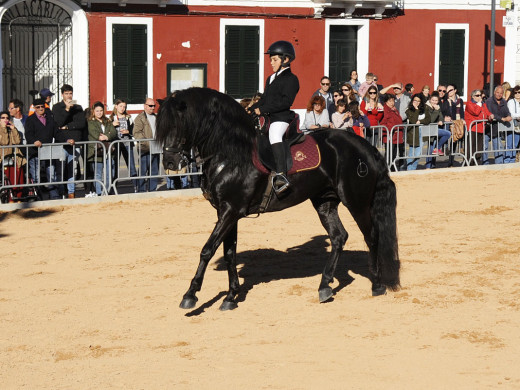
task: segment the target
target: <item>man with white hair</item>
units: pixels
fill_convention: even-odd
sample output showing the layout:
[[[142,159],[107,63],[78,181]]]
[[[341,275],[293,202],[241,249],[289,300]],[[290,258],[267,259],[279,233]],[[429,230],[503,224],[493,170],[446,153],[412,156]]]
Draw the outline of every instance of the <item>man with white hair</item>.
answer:
[[[144,104],[144,111],[137,116],[134,122],[133,136],[136,140],[145,139],[150,139],[155,138],[156,127],[155,104],[153,98],[147,98]],[[158,175],[159,171],[160,154],[161,150],[155,141],[140,141],[137,145],[137,150],[140,155],[140,176],[145,176],[147,175],[154,176]],[[148,191],[156,191],[158,180],[157,178],[149,178]],[[139,179],[138,192],[146,192],[146,184],[148,180],[144,179]]]
[[[490,96],[486,101],[486,106],[491,114],[490,118],[495,120],[491,126],[491,131],[485,134],[484,149],[488,150],[490,140],[492,141],[493,151],[494,149],[495,164],[504,164],[504,151],[500,151],[501,147],[501,140],[498,133],[498,123],[501,123],[512,130],[511,125],[512,118],[509,110],[507,106],[507,103],[503,96],[505,91],[501,85],[495,87],[493,96]],[[485,165],[489,164],[488,156],[485,152],[483,155],[483,164]]]

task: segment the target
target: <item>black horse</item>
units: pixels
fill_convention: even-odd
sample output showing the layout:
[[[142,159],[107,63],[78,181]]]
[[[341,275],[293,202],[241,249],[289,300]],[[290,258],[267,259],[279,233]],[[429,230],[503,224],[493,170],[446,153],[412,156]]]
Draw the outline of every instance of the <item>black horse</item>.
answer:
[[[191,88],[176,92],[162,102],[157,119],[156,140],[172,153],[164,155],[164,165],[178,164],[182,151],[197,147],[204,164],[201,188],[217,211],[218,220],[213,231],[201,252],[199,265],[188,290],[183,297],[180,307],[186,309],[194,308],[197,300],[196,292],[200,291],[207,265],[222,242],[229,279],[229,290],[220,308],[224,310],[237,308],[236,297],[239,291],[239,281],[236,265],[237,224],[239,219],[258,212],[268,181],[269,176],[259,171],[251,162],[257,134],[252,119],[241,106],[231,97],[211,89],[203,88]],[[330,284],[333,280],[335,269],[348,235],[338,215],[338,206],[340,202],[347,207],[361,230],[370,252],[369,269],[372,275],[372,292],[373,296],[384,294],[387,288],[396,291],[400,284],[399,274],[400,266],[396,228],[396,194],[395,185],[389,176],[387,165],[377,149],[355,134],[340,130],[331,129],[312,133],[319,146],[322,158],[321,165],[316,169],[290,175],[290,190],[285,191],[280,198],[274,196],[266,211],[279,211],[310,199],[331,241],[331,253],[323,271],[319,291],[319,302],[324,302],[332,298],[333,292]]]

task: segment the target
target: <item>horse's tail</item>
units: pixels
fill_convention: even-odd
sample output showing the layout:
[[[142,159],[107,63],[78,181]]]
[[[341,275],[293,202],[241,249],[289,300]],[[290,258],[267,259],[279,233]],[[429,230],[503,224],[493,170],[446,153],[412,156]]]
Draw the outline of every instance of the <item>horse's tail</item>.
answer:
[[[372,220],[371,242],[375,245],[371,251],[372,260],[371,263],[372,272],[378,277],[380,283],[388,287],[390,290],[395,291],[400,288],[400,262],[398,252],[398,248],[396,212],[397,199],[396,194],[396,188],[394,183],[389,176],[388,169],[385,163],[380,160],[380,170],[376,184],[374,196],[370,211]]]

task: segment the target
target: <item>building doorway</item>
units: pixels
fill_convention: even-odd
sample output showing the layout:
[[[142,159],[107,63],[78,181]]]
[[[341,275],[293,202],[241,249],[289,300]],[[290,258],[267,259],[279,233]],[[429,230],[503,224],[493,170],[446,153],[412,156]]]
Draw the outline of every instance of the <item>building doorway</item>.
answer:
[[[341,83],[348,81],[351,70],[357,69],[358,26],[352,25],[331,25],[330,28],[329,51],[329,68],[328,75],[331,80],[332,89],[337,89]]]
[[[4,104],[14,97],[22,100],[27,108],[32,102],[35,92],[47,87],[56,94],[53,98],[53,102],[60,100],[59,89],[63,84],[72,84],[72,22],[70,14],[64,9],[56,4],[43,0],[26,0],[13,4],[4,14],[1,21],[2,43],[2,56],[4,64],[2,71],[3,83],[3,98]]]

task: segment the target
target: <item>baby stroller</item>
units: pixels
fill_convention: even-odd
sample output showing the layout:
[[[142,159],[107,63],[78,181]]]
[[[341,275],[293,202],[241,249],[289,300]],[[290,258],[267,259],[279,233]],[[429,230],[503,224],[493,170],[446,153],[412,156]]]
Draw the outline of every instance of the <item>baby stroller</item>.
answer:
[[[13,155],[5,156],[5,157],[2,163],[2,186],[21,185],[25,185],[25,180],[24,167],[17,167],[16,159]],[[8,187],[6,188],[2,188],[0,192],[0,203],[25,202],[29,202],[37,199],[36,187]]]

